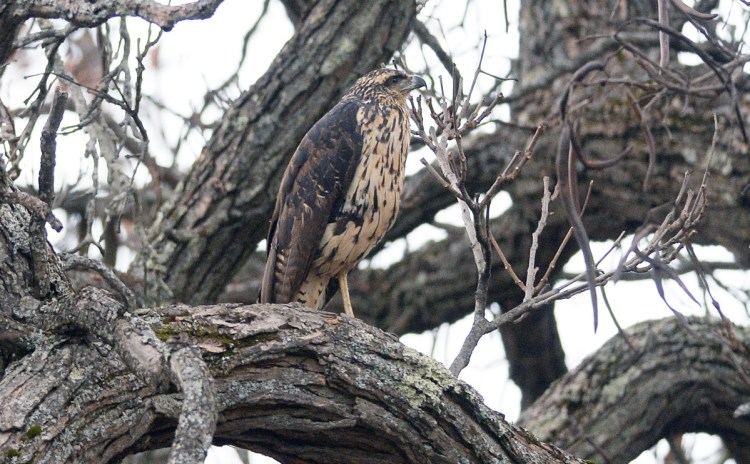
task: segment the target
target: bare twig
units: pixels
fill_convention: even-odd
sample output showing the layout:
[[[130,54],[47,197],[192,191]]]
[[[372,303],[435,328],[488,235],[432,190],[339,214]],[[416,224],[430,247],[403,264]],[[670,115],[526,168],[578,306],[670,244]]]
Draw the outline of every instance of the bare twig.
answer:
[[[534,293],[538,293],[540,291],[546,286],[559,258],[573,234],[573,228],[570,227],[557,249],[555,254],[549,263],[545,272],[545,273],[536,285],[534,289]],[[590,182],[580,215],[582,215],[586,208],[593,189],[593,182]],[[552,199],[556,198],[557,190],[552,193]]]
[[[63,225],[53,213],[49,205],[37,197],[17,190],[7,191],[4,195],[0,195],[0,202],[11,204],[19,204],[23,206],[39,219],[48,223],[57,232],[62,231]]]
[[[667,68],[669,61],[669,37],[664,31],[659,31],[660,53],[659,67],[663,69]],[[667,0],[657,0],[658,12],[658,20],[660,24],[667,26],[669,25],[668,9],[668,4]]]
[[[474,310],[474,321],[459,353],[451,364],[450,371],[456,375],[466,366],[480,338],[485,334],[488,321],[485,316],[490,277],[492,246],[502,257],[502,252],[489,231],[488,220],[490,202],[501,186],[515,179],[531,156],[534,148],[545,127],[540,125],[523,154],[517,153],[489,189],[482,195],[468,193],[465,183],[467,172],[466,158],[461,140],[463,136],[475,129],[501,100],[503,95],[498,94],[488,103],[474,106],[469,102],[481,71],[481,62],[482,52],[479,65],[475,71],[468,95],[462,92],[462,79],[457,71],[452,74],[454,83],[450,105],[446,99],[441,78],[441,95],[436,101],[440,104],[440,112],[436,111],[431,98],[425,101],[436,126],[426,131],[419,97],[416,104],[411,100],[413,119],[417,127],[416,133],[435,154],[440,172],[423,159],[421,161],[436,180],[456,197],[470,244],[477,270],[477,281]],[[455,151],[448,148],[449,140],[455,140]],[[512,272],[510,264],[504,259],[505,266]]]
[[[680,0],[671,0],[671,3],[683,13],[693,18],[701,20],[712,20],[717,18],[719,16],[716,14],[702,13],[687,5]]]
[[[421,21],[415,21],[414,26],[414,31],[421,42],[433,51],[445,69],[456,76],[460,77],[458,70],[449,53],[444,50],[437,39]]]
[[[59,86],[55,92],[49,116],[42,130],[41,139],[41,156],[40,169],[38,178],[39,190],[39,198],[51,207],[54,199],[54,172],[56,161],[56,141],[57,131],[60,125],[64,112],[68,97],[67,92],[62,92]]]
[[[495,249],[503,264],[505,269],[509,274],[515,283],[521,290],[525,292],[525,286],[513,269],[512,265],[510,263],[507,259],[501,248],[494,237],[494,235],[490,232],[489,236],[491,243]]]
[[[60,66],[60,59],[58,55],[59,48],[66,37],[77,29],[78,26],[68,25],[56,40],[50,43],[45,44],[45,53],[47,57],[47,64],[34,92],[23,102],[28,105],[20,115],[22,117],[28,117],[28,122],[17,138],[15,149],[10,153],[9,160],[11,166],[7,174],[11,180],[15,180],[20,174],[20,164],[32,133],[41,114],[41,108],[47,96],[49,88],[48,81],[55,68]],[[54,29],[48,20],[38,20],[43,30],[50,30]],[[36,95],[34,101],[29,104],[27,103]]]
[[[531,158],[535,147],[538,141],[547,128],[545,124],[540,124],[526,148],[522,157],[517,151],[508,163],[503,171],[496,179],[490,187],[485,193],[483,198],[479,206],[483,209],[487,204],[496,194],[502,186],[515,180],[525,165]]]
[[[626,96],[631,107],[636,114],[640,122],[644,135],[646,139],[649,153],[649,160],[647,169],[643,184],[643,192],[648,190],[649,183],[656,161],[656,151],[652,134],[647,121],[642,111],[635,98],[630,91],[626,89]]]
[[[536,228],[531,237],[532,240],[529,252],[529,261],[526,279],[524,301],[528,301],[533,297],[534,285],[538,269],[535,264],[539,240],[541,233],[546,225],[546,222],[549,215],[549,207],[551,200],[551,192],[549,186],[550,177],[546,176],[543,179],[543,194],[541,210],[541,215]]]

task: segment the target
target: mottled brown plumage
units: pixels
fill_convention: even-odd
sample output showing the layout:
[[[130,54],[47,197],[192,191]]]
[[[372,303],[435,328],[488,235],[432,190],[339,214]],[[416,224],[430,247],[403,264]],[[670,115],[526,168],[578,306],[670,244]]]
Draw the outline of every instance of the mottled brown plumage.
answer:
[[[409,117],[406,98],[410,91],[425,85],[424,80],[401,71],[383,68],[372,72],[359,79],[335,107],[320,119],[302,139],[283,176],[268,234],[268,253],[259,301],[269,303],[299,302],[311,308],[322,308],[340,285],[347,313],[352,315],[348,292],[346,276],[378,243],[392,225],[398,212],[403,179],[403,171],[410,140]]]

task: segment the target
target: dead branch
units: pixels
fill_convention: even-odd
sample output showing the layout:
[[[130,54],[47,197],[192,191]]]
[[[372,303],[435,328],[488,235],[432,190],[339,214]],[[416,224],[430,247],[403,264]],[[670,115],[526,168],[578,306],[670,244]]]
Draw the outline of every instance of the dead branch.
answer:
[[[33,18],[64,19],[78,25],[92,27],[99,25],[112,18],[127,15],[138,17],[156,25],[168,31],[178,22],[186,20],[203,19],[211,17],[223,0],[197,0],[193,2],[181,5],[166,5],[150,0],[122,0],[110,1],[98,0],[86,2],[82,4],[76,3],[74,8],[66,2],[51,3],[41,0],[31,0],[11,3],[9,15],[21,18]]]

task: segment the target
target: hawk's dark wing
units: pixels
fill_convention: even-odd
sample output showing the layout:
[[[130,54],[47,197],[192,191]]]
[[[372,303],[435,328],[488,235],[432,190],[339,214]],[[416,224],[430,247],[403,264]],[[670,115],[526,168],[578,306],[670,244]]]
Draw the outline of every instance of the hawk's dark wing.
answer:
[[[346,100],[339,103],[314,125],[304,137],[293,156],[283,176],[268,234],[268,255],[261,290],[260,301],[264,303],[284,303],[292,301],[309,272],[327,223],[333,221],[333,212],[340,207],[360,159],[362,148],[362,135],[357,124],[358,101]]]

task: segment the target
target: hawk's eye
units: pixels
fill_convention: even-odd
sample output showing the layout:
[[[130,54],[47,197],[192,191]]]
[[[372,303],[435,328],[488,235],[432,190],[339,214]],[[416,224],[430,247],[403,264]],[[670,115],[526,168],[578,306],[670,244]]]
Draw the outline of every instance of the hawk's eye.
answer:
[[[395,75],[388,78],[387,83],[389,85],[394,85],[400,82],[404,79],[403,76],[397,75]]]

